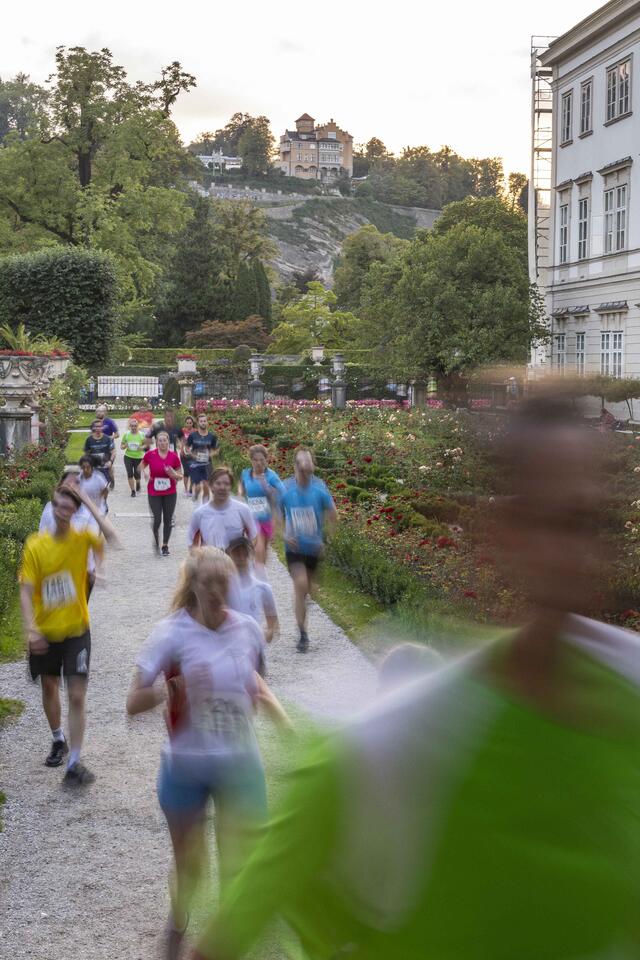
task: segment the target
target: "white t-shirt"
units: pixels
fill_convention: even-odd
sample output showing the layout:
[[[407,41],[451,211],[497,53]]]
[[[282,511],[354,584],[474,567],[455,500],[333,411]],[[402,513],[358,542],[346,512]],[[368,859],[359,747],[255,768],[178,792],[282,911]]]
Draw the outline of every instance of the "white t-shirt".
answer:
[[[228,611],[226,620],[218,630],[209,630],[197,622],[184,608],[159,623],[141,649],[137,661],[143,685],[151,685],[162,672],[168,677],[178,675],[184,678],[186,696],[183,703],[174,704],[174,715],[170,720],[170,740],[165,749],[167,753],[187,759],[208,756],[218,756],[258,751],[252,723],[253,699],[257,691],[254,672],[259,664],[264,644],[262,632],[253,619],[233,611]]]
[[[238,612],[251,617],[260,625],[264,623],[264,618],[268,616],[277,616],[277,610],[272,589],[269,584],[256,578],[251,572],[244,574],[238,574],[235,578],[229,596],[229,605]]]
[[[82,504],[71,518],[71,525],[74,530],[81,531],[88,529],[99,535],[100,530],[96,521],[88,509]],[[39,525],[39,533],[46,532],[55,533],[56,525],[52,503],[48,502],[45,506],[42,513]],[[92,574],[95,570],[95,558],[92,550],[88,552],[87,569]]]
[[[94,469],[90,477],[86,479],[82,474],[79,479],[80,488],[94,503],[101,513],[106,514],[106,503],[102,493],[109,484],[101,470]]]
[[[232,539],[246,535],[252,541],[257,535],[257,527],[252,513],[246,503],[234,498],[230,498],[222,509],[214,506],[211,501],[195,510],[192,515],[188,533],[188,545],[192,545],[197,531],[201,534],[203,545],[215,546],[223,550],[227,548]]]

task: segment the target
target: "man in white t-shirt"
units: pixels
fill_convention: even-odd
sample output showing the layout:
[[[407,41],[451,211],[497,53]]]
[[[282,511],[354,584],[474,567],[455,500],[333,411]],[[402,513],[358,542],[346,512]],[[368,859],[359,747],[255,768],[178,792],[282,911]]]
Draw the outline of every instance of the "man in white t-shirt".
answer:
[[[75,530],[91,529],[97,535],[100,531],[97,523],[87,508],[83,503],[71,517],[71,527]],[[50,500],[43,509],[38,529],[39,533],[47,532],[55,533],[56,523],[52,502]],[[87,562],[87,596],[90,596],[98,574],[100,574],[102,567],[98,569],[94,552],[89,550]],[[58,487],[67,486],[75,488],[80,488],[80,473],[74,469],[65,471],[59,482]]]
[[[252,617],[263,629],[266,643],[270,643],[279,628],[279,623],[276,605],[272,588],[268,583],[257,578],[253,573],[250,567],[252,548],[245,536],[232,539],[227,548],[227,553],[233,561],[238,574],[229,593],[229,606],[236,611]]]
[[[192,515],[188,532],[188,543],[189,547],[203,545],[214,546],[225,551],[231,541],[239,537],[245,537],[252,542],[257,538],[257,528],[252,512],[244,502],[231,497],[233,475],[229,467],[220,467],[213,471],[210,483],[212,500],[195,510]]]
[[[81,472],[79,478],[79,487],[92,501],[101,514],[105,514],[108,512],[107,499],[109,484],[103,472],[99,469],[95,469],[90,456],[85,455],[80,458],[79,463]]]

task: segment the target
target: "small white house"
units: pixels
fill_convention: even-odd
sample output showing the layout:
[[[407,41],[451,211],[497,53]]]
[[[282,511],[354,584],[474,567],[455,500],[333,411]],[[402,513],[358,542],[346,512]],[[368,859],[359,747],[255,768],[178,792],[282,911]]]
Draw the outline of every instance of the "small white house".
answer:
[[[218,173],[233,170],[238,170],[242,168],[243,162],[241,157],[234,157],[223,155],[221,151],[214,151],[209,155],[197,155],[197,159],[211,172]]]

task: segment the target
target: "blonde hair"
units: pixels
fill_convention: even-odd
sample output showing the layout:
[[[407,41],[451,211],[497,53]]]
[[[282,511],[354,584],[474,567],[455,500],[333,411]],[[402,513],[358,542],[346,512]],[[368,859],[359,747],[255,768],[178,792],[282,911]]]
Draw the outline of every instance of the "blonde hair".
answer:
[[[213,588],[218,592],[221,606],[226,605],[230,579],[235,575],[235,567],[231,559],[220,549],[210,546],[205,546],[192,549],[180,566],[178,583],[172,601],[171,612],[196,607],[197,601],[194,584],[199,574],[206,572],[207,579]]]
[[[263,455],[268,460],[268,450],[264,445],[260,444],[253,444],[249,449],[249,456],[252,460],[254,456],[259,454]]]

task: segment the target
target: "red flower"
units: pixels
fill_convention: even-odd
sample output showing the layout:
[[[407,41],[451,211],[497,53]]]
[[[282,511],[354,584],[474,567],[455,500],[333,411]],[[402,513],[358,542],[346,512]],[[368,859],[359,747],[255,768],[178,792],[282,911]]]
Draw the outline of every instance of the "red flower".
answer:
[[[370,518],[368,518],[366,522],[368,526],[372,524],[372,519]]]
[[[366,463],[371,463],[373,459],[371,456],[368,455],[363,457],[363,461]]]
[[[354,462],[353,460],[348,460],[346,464],[352,466]]]
[[[627,609],[629,610],[624,611],[621,615],[623,619],[630,619],[640,617],[640,613],[636,610],[632,609]]]
[[[464,590],[464,596],[469,598],[476,599],[477,599],[477,595],[476,591],[467,589],[468,590]]]
[[[439,550],[453,545],[454,541],[450,537],[444,536],[439,536],[436,542],[436,546]]]

